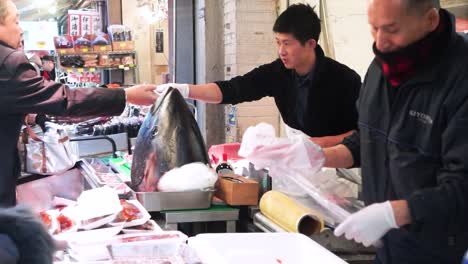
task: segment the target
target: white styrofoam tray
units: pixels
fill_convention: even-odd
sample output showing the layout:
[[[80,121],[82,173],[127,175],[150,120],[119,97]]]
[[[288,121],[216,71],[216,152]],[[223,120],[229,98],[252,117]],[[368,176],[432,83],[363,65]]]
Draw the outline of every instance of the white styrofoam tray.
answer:
[[[339,264],[347,263],[305,235],[294,233],[227,233],[225,234],[201,234],[188,239],[188,245],[194,249],[203,263],[208,264],[228,264],[241,263],[302,264],[316,263]]]

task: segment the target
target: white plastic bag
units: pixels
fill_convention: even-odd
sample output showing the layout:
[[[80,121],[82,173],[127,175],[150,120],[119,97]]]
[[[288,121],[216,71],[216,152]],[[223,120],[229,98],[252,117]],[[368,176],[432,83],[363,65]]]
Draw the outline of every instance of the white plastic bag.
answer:
[[[46,122],[46,133],[42,136],[38,136],[28,124],[24,130],[25,136],[23,139],[25,155],[24,171],[30,173],[45,175],[49,175],[61,173],[73,168],[78,159],[76,144],[70,142],[68,135],[65,129],[61,126],[50,122]]]
[[[284,124],[285,131],[287,138],[291,138],[290,139],[294,138],[298,136],[300,136],[304,137],[309,138],[309,136],[305,134],[305,133],[301,131],[290,127],[286,124]]]
[[[310,201],[313,206],[307,206],[319,212],[321,212],[330,224],[340,223],[348,216],[359,209],[360,205],[354,201],[347,199],[353,196],[349,186],[342,182],[334,175],[326,174],[320,171],[324,164],[325,158],[321,148],[309,140],[307,136],[299,133],[294,135],[289,135],[291,138],[276,138],[273,126],[263,123],[261,123],[254,127],[249,127],[244,134],[241,146],[238,155],[244,157],[249,161],[255,165],[256,169],[267,168],[272,179],[274,189],[278,190],[296,199],[300,199],[301,203],[306,204],[305,201]]]
[[[320,147],[312,142],[306,137],[300,135],[290,138],[276,138],[274,128],[270,125],[265,123],[261,123],[254,127],[250,127],[245,131],[240,149],[238,154],[253,163],[257,170],[265,168],[269,169],[269,174],[272,178],[273,184],[279,190],[293,196],[303,196],[307,193],[299,186],[289,179],[294,175],[304,175],[310,178],[321,169],[325,160],[323,153]]]

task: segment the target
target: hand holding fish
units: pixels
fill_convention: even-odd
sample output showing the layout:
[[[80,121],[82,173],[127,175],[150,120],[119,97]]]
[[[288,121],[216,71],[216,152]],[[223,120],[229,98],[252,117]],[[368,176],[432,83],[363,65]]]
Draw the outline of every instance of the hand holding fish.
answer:
[[[157,97],[157,96],[154,92],[155,88],[156,90],[156,85],[142,84],[143,85],[138,85],[125,89],[126,94],[128,103],[139,105],[151,105],[156,101]]]
[[[175,89],[179,90],[184,99],[189,97],[189,86],[188,84],[170,83],[165,83],[167,84],[162,84],[157,86],[156,91],[157,94],[160,95],[165,94],[169,87],[175,88]]]

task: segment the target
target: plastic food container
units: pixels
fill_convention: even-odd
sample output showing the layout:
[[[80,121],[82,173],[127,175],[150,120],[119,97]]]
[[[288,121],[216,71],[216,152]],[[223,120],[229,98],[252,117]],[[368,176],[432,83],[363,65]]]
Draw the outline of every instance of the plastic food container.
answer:
[[[168,232],[157,233],[129,234],[116,236],[107,247],[113,260],[125,259],[148,258],[157,259],[173,257],[178,255],[180,250],[181,245],[185,243],[187,239],[186,235],[178,231],[166,231]]]
[[[265,263],[280,264],[303,264],[316,263],[339,264],[347,263],[321,246],[305,235],[293,233],[229,233],[227,234],[202,234],[188,239],[188,245],[196,251],[203,264]]]

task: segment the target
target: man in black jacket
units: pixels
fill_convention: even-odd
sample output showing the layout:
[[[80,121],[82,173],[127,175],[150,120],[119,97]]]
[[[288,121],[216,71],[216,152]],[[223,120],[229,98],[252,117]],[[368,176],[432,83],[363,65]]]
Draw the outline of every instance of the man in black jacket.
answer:
[[[327,167],[341,167],[362,166],[363,198],[368,206],[348,218],[336,228],[335,233],[364,244],[381,246],[377,251],[376,263],[439,263],[460,263],[463,255],[468,247],[468,79],[468,45],[455,31],[453,16],[445,10],[439,8],[436,0],[369,0],[368,17],[375,42],[373,46],[375,57],[369,68],[357,103],[359,116],[358,131],[345,139],[342,144],[324,150]]]
[[[65,85],[45,80],[39,76],[22,51],[17,51],[21,38],[22,31],[19,25],[18,11],[12,0],[0,0],[0,143],[0,207],[14,206],[16,202],[15,190],[17,177],[20,173],[20,167],[17,144],[21,126],[27,113],[79,116],[104,115],[118,115],[124,110],[126,102],[137,104],[152,104],[156,98],[154,91],[155,87],[151,85],[134,86],[125,90],[121,89],[88,88],[70,89]]]
[[[273,97],[284,121],[289,127],[299,130],[311,137],[313,141],[324,147],[335,145],[356,128],[357,115],[355,104],[361,84],[360,76],[353,70],[325,56],[321,48],[317,43],[320,35],[320,20],[310,6],[302,4],[297,4],[291,6],[278,17],[273,27],[278,47],[279,58],[271,63],[262,65],[246,74],[227,81],[222,81],[201,85],[175,84],[171,83],[158,86],[157,91],[162,93],[170,86],[179,89],[185,97],[213,103],[234,104],[250,101],[255,101],[267,96]]]
[[[29,209],[23,206],[16,206],[9,208],[0,208],[0,263],[5,264],[44,264],[53,262],[53,253],[61,245],[51,237],[40,221],[36,214]]]

